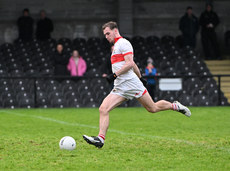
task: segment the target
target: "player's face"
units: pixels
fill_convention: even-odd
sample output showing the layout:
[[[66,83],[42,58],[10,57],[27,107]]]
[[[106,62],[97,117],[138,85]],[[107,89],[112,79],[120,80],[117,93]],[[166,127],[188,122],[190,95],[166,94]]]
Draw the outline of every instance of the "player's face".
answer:
[[[108,27],[106,27],[103,31],[104,34],[106,39],[111,43],[114,43],[115,35],[115,29],[112,30]]]

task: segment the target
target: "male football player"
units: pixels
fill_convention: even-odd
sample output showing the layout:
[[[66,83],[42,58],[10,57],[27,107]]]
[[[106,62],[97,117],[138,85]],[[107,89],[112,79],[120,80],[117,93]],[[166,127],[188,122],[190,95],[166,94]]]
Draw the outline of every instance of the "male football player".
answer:
[[[177,111],[181,113],[186,116],[190,117],[191,113],[189,109],[183,105],[176,101],[176,102],[171,103],[165,100],[161,100],[155,103],[152,99],[145,87],[146,82],[141,76],[139,69],[135,63],[133,59],[133,48],[130,42],[121,36],[118,29],[117,22],[112,22],[105,23],[102,27],[103,32],[105,37],[110,43],[114,44],[113,52],[111,56],[112,70],[113,74],[109,75],[106,79],[110,82],[114,81],[114,87],[110,93],[103,101],[99,109],[100,115],[99,128],[99,132],[98,136],[92,136],[83,135],[84,140],[88,143],[93,145],[99,148],[103,147],[105,139],[106,134],[109,126],[109,112],[113,109],[118,106],[123,102],[129,99],[135,98],[145,107],[148,112],[154,113],[165,110],[172,110]]]

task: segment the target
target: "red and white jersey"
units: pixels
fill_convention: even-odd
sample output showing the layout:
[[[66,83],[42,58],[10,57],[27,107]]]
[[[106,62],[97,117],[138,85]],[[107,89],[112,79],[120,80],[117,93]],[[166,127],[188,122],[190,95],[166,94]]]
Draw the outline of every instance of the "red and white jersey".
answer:
[[[116,38],[115,41],[114,48],[111,57],[112,69],[113,73],[114,73],[121,69],[125,62],[124,56],[128,55],[129,54],[133,54],[133,48],[130,42],[124,38],[120,37],[118,38]],[[134,73],[133,69],[131,69],[125,73],[120,75],[115,79],[114,84],[114,85],[118,85],[125,81],[133,78],[138,76]]]

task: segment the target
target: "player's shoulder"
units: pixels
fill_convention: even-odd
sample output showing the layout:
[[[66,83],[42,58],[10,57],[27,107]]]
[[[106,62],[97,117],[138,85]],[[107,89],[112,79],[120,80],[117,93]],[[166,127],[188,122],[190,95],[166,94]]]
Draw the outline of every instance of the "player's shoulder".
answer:
[[[121,45],[131,45],[131,43],[127,40],[128,39],[122,38],[118,40],[118,43]]]
[[[130,43],[129,40],[125,39],[127,38],[122,37],[121,40],[121,41]]]

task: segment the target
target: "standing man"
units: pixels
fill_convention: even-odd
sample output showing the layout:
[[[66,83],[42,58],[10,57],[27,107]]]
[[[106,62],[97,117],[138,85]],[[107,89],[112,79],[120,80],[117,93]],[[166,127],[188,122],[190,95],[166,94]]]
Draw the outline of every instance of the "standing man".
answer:
[[[23,40],[24,41],[28,41],[32,40],[33,34],[33,27],[34,21],[31,16],[30,18],[29,9],[27,9],[27,8],[23,10],[23,16],[19,17],[17,21],[18,28],[19,34],[19,39]]]
[[[206,10],[201,14],[200,19],[199,21],[202,29],[201,30],[201,36],[203,48],[206,60],[207,59],[221,59],[219,47],[215,30],[216,26],[219,24],[219,18],[217,14],[212,10],[212,6],[211,4],[207,4],[206,6]]]
[[[63,52],[64,50],[63,51],[63,46],[62,44],[58,44],[55,52],[53,55],[54,63],[54,74],[57,75],[69,75],[69,73],[67,69],[67,65],[69,61],[69,57]]]
[[[189,117],[191,113],[189,109],[178,102],[171,103],[167,101],[163,100],[154,103],[151,97],[145,88],[146,82],[141,76],[140,72],[137,66],[133,60],[133,49],[131,43],[120,35],[116,22],[109,21],[102,26],[103,33],[108,41],[114,44],[114,48],[111,57],[112,68],[113,74],[109,75],[106,79],[110,82],[114,81],[114,88],[110,93],[103,101],[99,109],[100,115],[99,128],[100,128],[98,136],[92,137],[86,136],[88,135],[83,135],[84,140],[88,143],[93,145],[99,148],[103,147],[105,138],[109,125],[109,112],[113,109],[118,106],[123,102],[129,99],[137,98],[137,99],[149,112],[153,113],[165,110],[174,110],[180,112],[185,115]]]
[[[198,19],[194,14],[193,16],[192,7],[188,6],[186,12],[184,15],[180,20],[179,24],[179,28],[181,31],[183,35],[184,42],[184,46],[186,46],[188,45],[194,48],[195,48],[196,44],[196,35],[199,29],[199,24]]]
[[[53,30],[53,25],[52,20],[47,17],[46,18],[46,13],[43,9],[40,13],[40,18],[38,22],[37,21],[36,37],[38,40],[42,40],[43,41],[47,40],[51,37],[50,35]]]
[[[106,58],[106,61],[104,61],[102,67],[101,65],[101,70],[103,74],[102,73],[102,77],[106,77],[110,74],[112,73],[111,66],[111,62],[109,58]],[[111,49],[111,54],[113,51],[114,47],[112,44]]]

